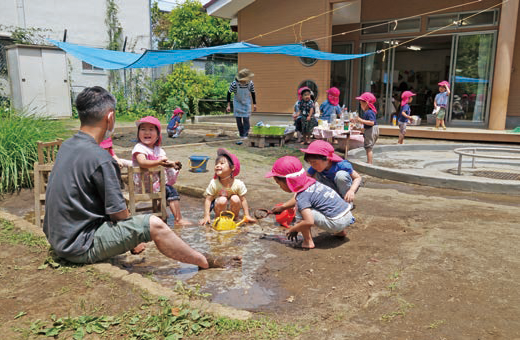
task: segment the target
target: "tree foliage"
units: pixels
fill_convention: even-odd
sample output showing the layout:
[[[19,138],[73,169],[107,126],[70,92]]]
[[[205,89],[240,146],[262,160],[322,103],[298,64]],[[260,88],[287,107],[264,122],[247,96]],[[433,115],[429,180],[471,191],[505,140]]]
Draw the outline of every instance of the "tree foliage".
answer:
[[[180,4],[169,13],[161,13],[156,3],[152,9],[152,28],[160,49],[181,49],[207,47],[237,42],[237,33],[231,31],[230,20],[213,17],[208,15],[198,0],[188,0]]]

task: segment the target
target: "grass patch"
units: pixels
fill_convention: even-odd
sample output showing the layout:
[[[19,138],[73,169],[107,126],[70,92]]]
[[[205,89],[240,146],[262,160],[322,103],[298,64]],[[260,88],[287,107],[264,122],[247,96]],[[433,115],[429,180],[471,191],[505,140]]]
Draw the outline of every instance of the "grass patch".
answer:
[[[34,163],[38,160],[37,149],[37,141],[45,142],[54,140],[57,138],[66,138],[71,134],[64,128],[64,124],[60,121],[51,119],[44,117],[17,112],[9,108],[0,108],[0,195],[5,193],[14,192],[23,188],[29,188],[33,186],[32,173]]]
[[[210,314],[206,314],[196,309],[192,309],[186,306],[172,306],[167,298],[160,298],[140,306],[139,310],[127,312],[119,316],[96,316],[86,315],[75,317],[63,317],[59,318],[55,315],[51,315],[48,321],[36,320],[30,323],[29,330],[17,329],[20,333],[77,339],[81,339],[97,335],[102,338],[114,338],[122,336],[129,339],[181,339],[187,337],[193,337],[197,338],[203,336],[214,338],[225,335],[229,336],[242,334],[241,338],[256,339],[267,339],[288,338],[300,335],[306,329],[301,329],[294,325],[285,325],[267,319],[242,321],[225,318],[216,318]]]
[[[401,298],[397,300],[399,300],[399,308],[396,310],[386,314],[382,315],[380,319],[382,321],[388,322],[392,321],[395,317],[402,316],[404,317],[408,312],[410,309],[414,307],[414,305]]]
[[[24,245],[29,247],[31,251],[36,252],[42,252],[48,250],[48,244],[45,238],[40,236],[36,236],[31,233],[27,232],[21,231],[15,227],[12,223],[6,220],[0,219],[0,244],[19,245]]]

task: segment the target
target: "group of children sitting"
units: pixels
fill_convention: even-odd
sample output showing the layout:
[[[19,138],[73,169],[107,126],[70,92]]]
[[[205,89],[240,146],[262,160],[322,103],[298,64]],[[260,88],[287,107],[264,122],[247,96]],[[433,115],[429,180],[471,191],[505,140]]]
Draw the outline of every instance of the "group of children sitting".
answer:
[[[290,200],[273,208],[272,212],[276,214],[288,209],[296,209],[302,218],[286,232],[289,239],[296,239],[298,233],[302,233],[304,239],[301,247],[310,249],[315,247],[310,230],[313,225],[342,238],[346,235],[346,228],[355,221],[351,213],[356,192],[361,184],[361,176],[354,170],[349,162],[336,155],[332,144],[320,140],[312,142],[306,149],[301,149],[305,160],[310,166],[307,172],[298,158],[290,156],[281,157],[273,164],[272,169],[265,177],[273,177],[282,190],[295,194]],[[181,162],[169,160],[161,146],[161,122],[151,115],[137,121],[137,143],[133,149],[131,162],[119,159],[112,150],[111,142],[104,141],[102,145],[116,160],[120,166],[131,166],[145,168],[161,166],[166,167],[166,199],[175,219],[175,225],[188,225],[192,223],[182,218],[179,202],[180,196],[173,186],[182,167]],[[240,162],[237,156],[222,148],[218,149],[214,169],[214,175],[205,191],[204,216],[199,222],[202,226],[211,222],[211,209],[218,217],[222,211],[231,210],[237,217],[242,210],[246,222],[257,222],[250,214],[246,197],[247,189],[243,181],[236,178],[240,172]],[[139,178],[134,178],[136,187],[140,187]],[[155,177],[152,190],[157,191],[156,182]]]

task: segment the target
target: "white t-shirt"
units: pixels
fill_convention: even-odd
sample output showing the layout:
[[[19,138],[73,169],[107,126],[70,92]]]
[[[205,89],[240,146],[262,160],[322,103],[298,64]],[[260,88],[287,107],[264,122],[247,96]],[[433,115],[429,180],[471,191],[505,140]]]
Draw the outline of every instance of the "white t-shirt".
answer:
[[[234,179],[232,184],[230,188],[225,188],[222,184],[218,179],[212,179],[209,184],[203,196],[210,196],[214,198],[218,196],[225,196],[229,198],[233,195],[243,196],[247,193],[247,189],[245,185],[242,181],[238,179]]]

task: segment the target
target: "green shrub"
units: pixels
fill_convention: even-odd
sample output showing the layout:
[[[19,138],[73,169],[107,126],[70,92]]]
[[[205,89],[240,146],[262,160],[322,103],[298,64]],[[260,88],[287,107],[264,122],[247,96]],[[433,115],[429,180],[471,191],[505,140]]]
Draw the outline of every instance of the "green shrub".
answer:
[[[37,149],[37,142],[41,141],[45,142],[54,140],[61,137],[67,137],[67,131],[64,127],[62,122],[41,117],[15,112],[14,110],[4,107],[0,107],[0,194],[11,192],[27,187],[32,187],[33,183],[31,174],[34,164],[38,160]]]

